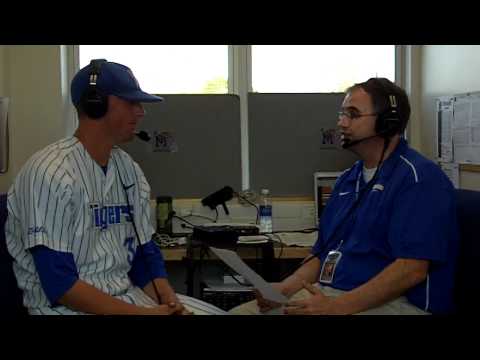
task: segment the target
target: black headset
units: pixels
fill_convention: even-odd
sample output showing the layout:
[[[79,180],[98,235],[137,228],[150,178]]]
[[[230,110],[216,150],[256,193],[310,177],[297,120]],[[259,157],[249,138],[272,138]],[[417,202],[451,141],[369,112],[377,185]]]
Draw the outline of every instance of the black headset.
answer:
[[[375,126],[376,135],[351,142],[351,144],[360,142],[375,136],[379,136],[384,137],[385,141],[381,157],[373,177],[362,190],[353,204],[348,210],[347,213],[342,221],[334,230],[331,236],[336,242],[336,236],[340,230],[355,213],[364,197],[371,189],[377,179],[378,173],[386,150],[390,143],[391,137],[400,132],[402,123],[399,117],[396,95],[390,94],[388,97],[388,104],[386,109],[377,115]],[[301,266],[314,258],[320,255],[330,243],[325,243],[322,250],[318,251],[302,261]]]
[[[375,126],[375,130],[377,134],[381,134],[381,136],[385,138],[389,138],[400,132],[402,123],[399,117],[397,102],[395,95],[388,95],[388,104],[386,109],[382,112],[377,115]]]
[[[104,59],[93,59],[90,63],[91,70],[89,76],[89,84],[87,89],[82,96],[80,102],[81,108],[89,118],[96,119],[102,118],[107,113],[108,109],[108,97],[100,92],[97,87],[97,82],[100,75],[100,71],[103,63],[108,61]]]

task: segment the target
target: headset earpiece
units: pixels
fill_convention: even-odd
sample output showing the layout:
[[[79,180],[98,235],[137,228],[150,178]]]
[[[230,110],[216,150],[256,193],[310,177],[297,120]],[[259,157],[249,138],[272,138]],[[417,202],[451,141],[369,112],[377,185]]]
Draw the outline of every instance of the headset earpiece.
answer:
[[[92,69],[89,75],[89,83],[88,88],[82,97],[81,102],[82,107],[87,116],[94,119],[98,119],[103,117],[107,113],[108,109],[108,96],[103,95],[97,88],[97,81],[100,74],[101,66],[107,60],[103,59],[95,59],[91,61],[90,65]]]
[[[382,137],[391,137],[400,132],[401,121],[399,117],[397,103],[395,95],[389,95],[389,100],[387,109],[378,115],[375,126],[376,126],[376,133],[382,135]]]

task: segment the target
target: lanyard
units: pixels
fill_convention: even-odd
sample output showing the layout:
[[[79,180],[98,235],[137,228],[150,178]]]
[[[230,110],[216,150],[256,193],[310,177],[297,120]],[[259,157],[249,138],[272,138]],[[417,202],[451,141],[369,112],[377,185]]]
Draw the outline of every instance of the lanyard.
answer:
[[[341,220],[332,233],[331,238],[333,244],[334,240],[335,242],[336,234],[340,232],[341,235],[339,244],[336,250],[340,248],[344,241],[344,240],[348,238],[353,230],[356,221],[358,208],[362,198],[370,190],[373,185],[373,183],[376,179],[375,175],[368,184],[360,191],[360,179],[363,173],[360,171],[356,181],[355,192],[355,200],[353,204],[347,211],[345,217]],[[339,231],[342,227],[344,231]]]

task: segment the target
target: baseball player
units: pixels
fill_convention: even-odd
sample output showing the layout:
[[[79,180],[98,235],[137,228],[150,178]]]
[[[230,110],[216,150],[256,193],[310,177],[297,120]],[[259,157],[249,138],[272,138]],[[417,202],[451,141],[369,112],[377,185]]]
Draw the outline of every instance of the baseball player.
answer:
[[[207,303],[175,293],[168,281],[162,254],[151,238],[154,231],[150,221],[150,186],[137,163],[116,145],[132,140],[137,124],[144,115],[143,102],[160,102],[164,99],[143,92],[130,69],[123,65],[103,60],[93,60],[90,64],[79,71],[72,80],[71,95],[79,116],[79,126],[74,136],[55,142],[32,156],[20,171],[8,193],[8,217],[6,225],[7,248],[14,259],[14,270],[17,281],[24,294],[24,304],[31,314],[214,314],[225,312]]]

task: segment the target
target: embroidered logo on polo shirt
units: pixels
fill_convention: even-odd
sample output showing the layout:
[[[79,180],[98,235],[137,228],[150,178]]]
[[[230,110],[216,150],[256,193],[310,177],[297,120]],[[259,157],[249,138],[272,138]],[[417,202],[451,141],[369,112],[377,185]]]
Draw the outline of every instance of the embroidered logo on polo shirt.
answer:
[[[339,196],[343,196],[348,194],[351,192],[341,192],[340,191]]]
[[[384,190],[384,186],[380,184],[375,184],[372,189],[373,190],[377,190],[382,191]]]

